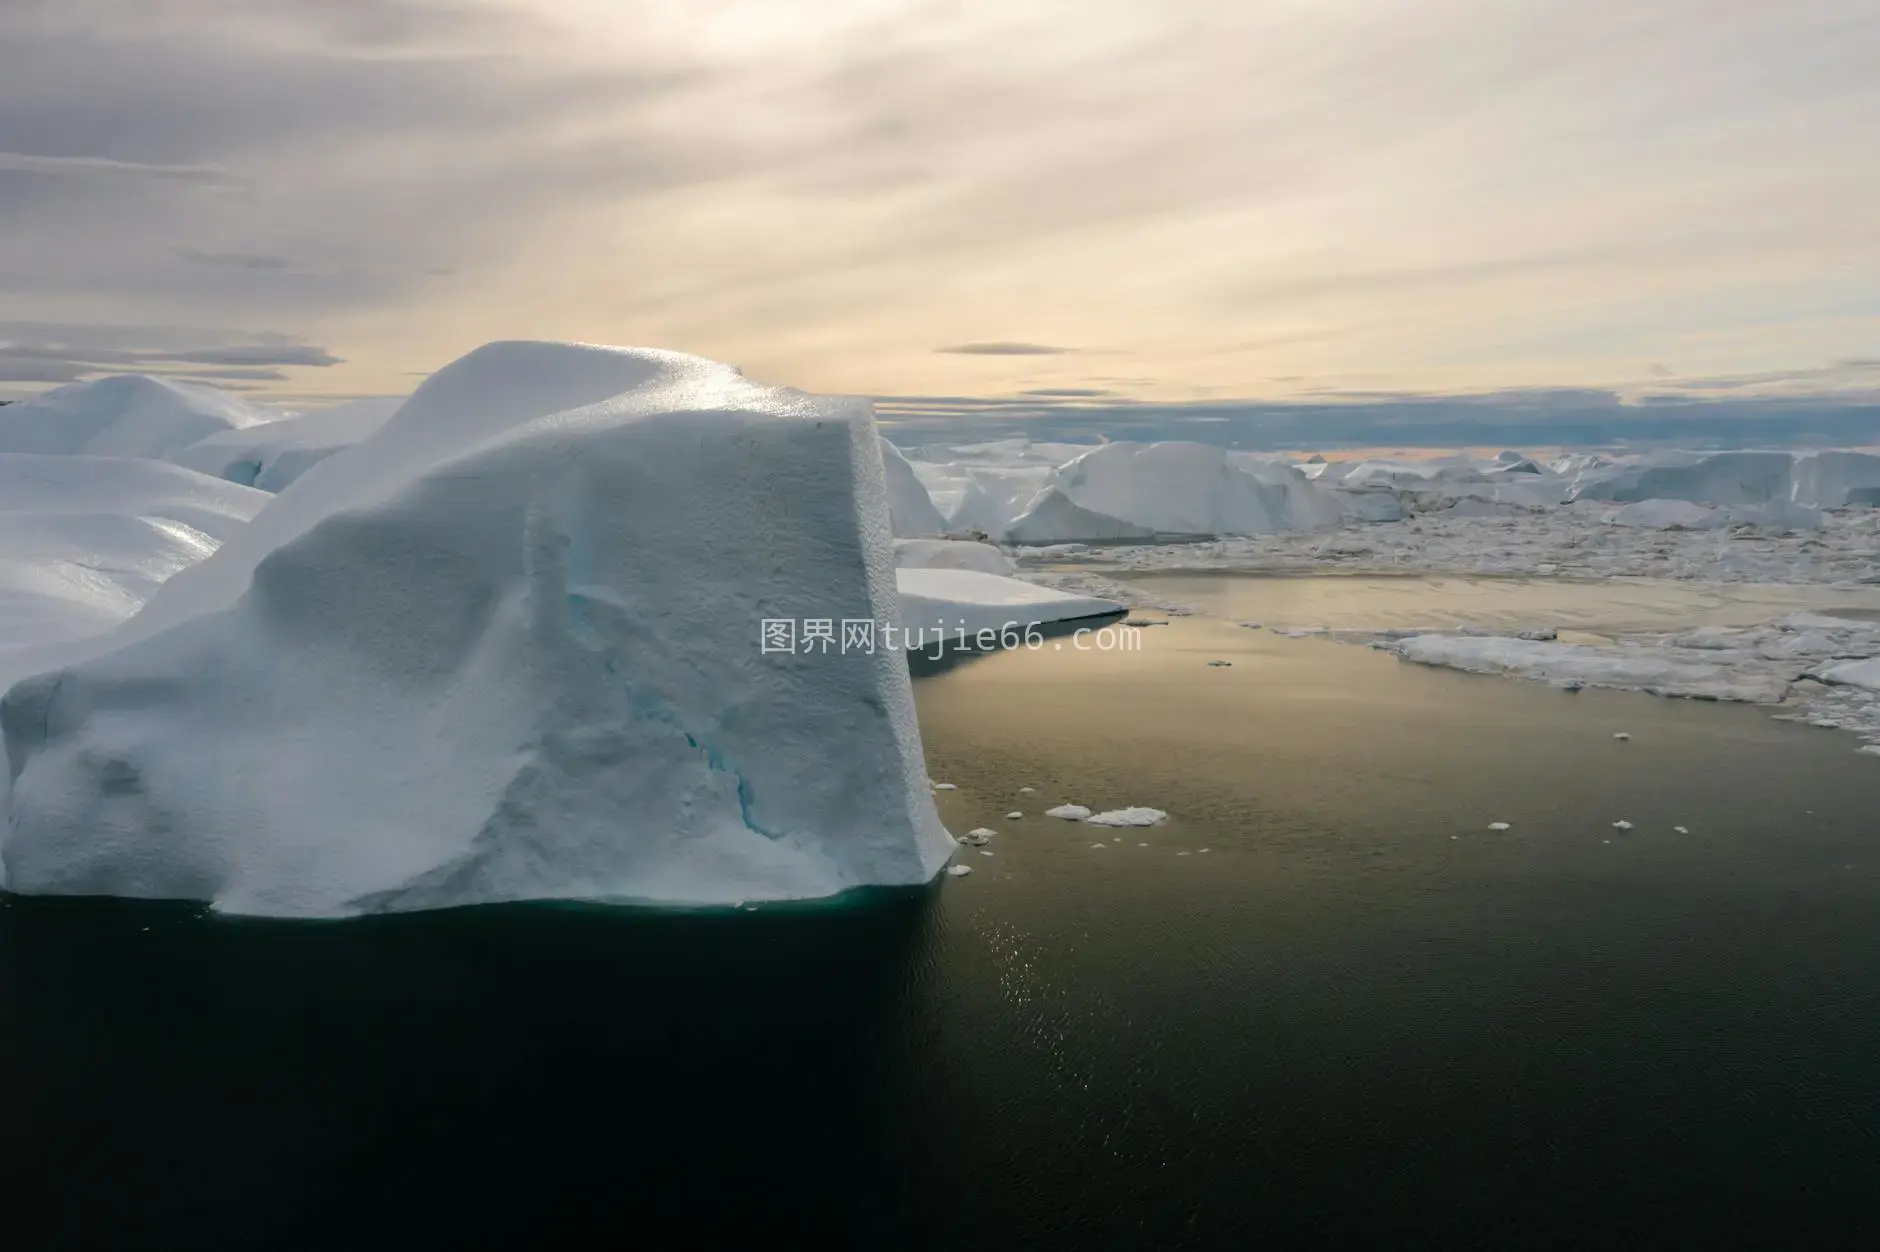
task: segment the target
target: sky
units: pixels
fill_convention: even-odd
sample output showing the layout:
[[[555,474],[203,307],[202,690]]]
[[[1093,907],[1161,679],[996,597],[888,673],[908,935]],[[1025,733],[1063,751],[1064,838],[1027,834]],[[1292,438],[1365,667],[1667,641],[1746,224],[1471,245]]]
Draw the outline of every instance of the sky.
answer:
[[[302,402],[407,391],[432,369],[493,338],[551,338],[678,348],[731,362],[762,381],[884,398],[883,416],[915,422],[1043,413],[1059,423],[1131,410],[1189,414],[1515,403],[1546,414],[1578,402],[1768,415],[1880,401],[1880,0],[517,0],[6,0],[0,7],[0,394],[137,368]]]

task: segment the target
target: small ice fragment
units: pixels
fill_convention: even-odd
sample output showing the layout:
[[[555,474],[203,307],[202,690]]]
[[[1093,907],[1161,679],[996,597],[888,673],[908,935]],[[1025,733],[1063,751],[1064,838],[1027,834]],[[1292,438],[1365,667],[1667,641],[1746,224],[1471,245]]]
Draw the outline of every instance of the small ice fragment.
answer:
[[[933,789],[937,791],[946,791],[957,790],[957,784],[939,782],[931,783]]]
[[[1086,818],[1087,824],[1100,826],[1129,827],[1152,826],[1166,819],[1169,814],[1158,809],[1136,806],[1097,813]]]
[[[955,877],[965,876],[972,873],[972,868],[967,865],[960,864],[948,866],[945,872],[950,876]]]
[[[1187,856],[1191,854],[1187,851],[1179,851],[1175,854],[1178,856]]]
[[[976,847],[982,846],[990,840],[996,832],[985,828],[976,828],[960,838],[959,842]]]
[[[1205,853],[1211,850],[1206,847],[1204,847],[1196,850],[1199,853]]]
[[[1613,739],[1623,741],[1630,740],[1632,736],[1629,732],[1617,732],[1613,735]]]
[[[1140,847],[1146,847],[1150,846],[1146,842],[1139,842],[1137,846]]]
[[[995,855],[992,851],[981,850],[978,854],[987,857],[991,857]]]
[[[1687,827],[1679,825],[1673,827],[1674,833],[1685,834],[1690,833]]]
[[[1217,659],[1208,661],[1207,665],[1211,667],[1230,667],[1233,662]]]
[[[1012,820],[1021,819],[1024,814],[1020,811],[1013,811],[1006,814],[1006,820]]]
[[[1096,842],[1089,845],[1094,849],[1101,849],[1106,848],[1107,844],[1100,842]]]
[[[1092,810],[1085,806],[1073,804],[1064,804],[1044,811],[1046,816],[1068,820],[1083,820],[1092,816]]]
[[[1631,830],[1634,826],[1631,822],[1622,819],[1612,823],[1612,829],[1623,831]]]
[[[1018,789],[1020,794],[1035,794],[1035,789],[1029,786],[1023,786]]]
[[[1502,821],[1490,822],[1487,828],[1492,831],[1506,831],[1510,829],[1510,824]]]

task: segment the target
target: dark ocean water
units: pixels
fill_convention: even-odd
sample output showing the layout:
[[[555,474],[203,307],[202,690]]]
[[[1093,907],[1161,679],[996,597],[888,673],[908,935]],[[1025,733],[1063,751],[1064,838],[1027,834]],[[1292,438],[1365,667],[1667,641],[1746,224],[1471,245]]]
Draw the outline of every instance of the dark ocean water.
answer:
[[[972,659],[917,685],[930,761],[950,827],[1000,829],[970,877],[826,905],[687,915],[544,905],[318,925],[212,918],[193,906],[0,899],[0,1209],[10,1247],[679,1246],[796,1242],[827,1248],[1543,1247],[1872,1246],[1880,1164],[1880,764],[1841,736],[1774,722],[1758,710],[1546,689],[1406,667],[1380,654],[1193,619],[1147,630],[1137,654],[1051,648]],[[1099,832],[1039,815],[1062,801],[1166,808],[1171,820],[1148,831]]]

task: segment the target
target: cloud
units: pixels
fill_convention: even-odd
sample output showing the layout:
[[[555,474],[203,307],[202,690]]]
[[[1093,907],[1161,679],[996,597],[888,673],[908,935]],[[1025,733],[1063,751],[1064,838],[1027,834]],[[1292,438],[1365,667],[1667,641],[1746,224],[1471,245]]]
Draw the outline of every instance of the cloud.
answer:
[[[1114,391],[1098,388],[1060,387],[1062,388],[1040,388],[1028,389],[1020,393],[1024,396],[1067,399],[1082,398],[1109,397],[1117,395]]]
[[[1077,349],[1036,343],[1013,341],[979,341],[935,348],[935,353],[961,355],[990,356],[1048,356],[1075,353]]]
[[[179,246],[173,249],[183,259],[197,265],[218,266],[258,271],[284,271],[294,268],[294,262],[284,257],[262,254],[235,252],[214,252],[186,246]]]
[[[227,186],[237,185],[238,181],[224,169],[213,165],[162,164],[95,157],[35,155],[25,153],[0,151],[0,172],[23,173],[93,179],[146,179]]]
[[[64,383],[111,372],[144,372],[243,382],[286,382],[288,368],[325,368],[341,364],[341,359],[324,348],[287,334],[175,328],[22,322],[0,322],[0,383]]]

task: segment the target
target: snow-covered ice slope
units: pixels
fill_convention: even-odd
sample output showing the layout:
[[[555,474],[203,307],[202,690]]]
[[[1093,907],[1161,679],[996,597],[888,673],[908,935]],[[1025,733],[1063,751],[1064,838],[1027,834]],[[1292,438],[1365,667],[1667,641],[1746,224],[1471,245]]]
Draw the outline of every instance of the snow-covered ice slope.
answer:
[[[268,495],[158,461],[66,455],[0,454],[0,655],[22,648],[63,643],[106,631],[130,617],[168,577],[205,558],[260,510]],[[0,672],[20,663],[0,657]]]
[[[167,459],[204,473],[271,492],[279,492],[320,461],[364,439],[384,424],[403,402],[402,397],[362,399],[284,419],[217,433],[172,453]]]
[[[313,467],[207,560],[170,578],[135,619],[8,691],[0,710],[11,774],[10,826],[0,851],[8,885],[17,892],[195,898],[246,914],[337,915],[534,898],[593,897],[696,903],[826,895],[858,884],[926,882],[952,852],[929,796],[906,666],[900,655],[761,650],[760,622],[811,617],[889,620],[898,606],[882,457],[868,405],[757,386],[724,365],[669,352],[498,342],[441,369],[376,434]]]
[[[892,529],[897,538],[942,535],[947,529],[947,523],[935,506],[927,490],[904,455],[884,437],[878,440],[885,472]]]
[[[914,632],[924,632],[925,646],[964,639],[969,645],[981,630],[1001,631],[1009,625],[1018,628],[1120,613],[1126,606],[1109,600],[1060,591],[992,573],[958,568],[903,568],[897,571],[902,627],[910,635],[906,646],[923,647],[922,639],[913,637]]]
[[[146,375],[127,374],[61,386],[26,401],[0,407],[0,453],[57,454],[165,458],[211,435],[268,421],[280,415],[214,389]]]

